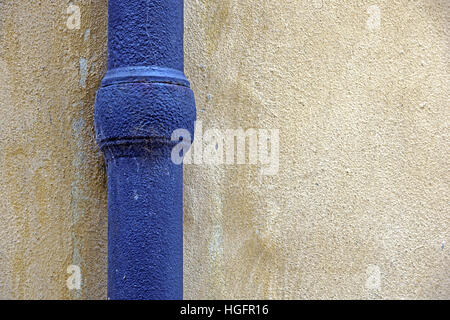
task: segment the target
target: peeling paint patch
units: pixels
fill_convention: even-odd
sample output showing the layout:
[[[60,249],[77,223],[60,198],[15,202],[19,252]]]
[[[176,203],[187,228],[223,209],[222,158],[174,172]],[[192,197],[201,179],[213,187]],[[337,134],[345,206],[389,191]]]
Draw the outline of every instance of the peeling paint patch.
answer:
[[[221,225],[216,225],[215,227],[215,231],[209,247],[210,255],[213,260],[216,260],[218,255],[219,256],[223,254],[223,231]]]
[[[86,80],[88,72],[87,71],[87,61],[85,58],[81,58],[79,59],[80,71],[80,85],[82,88],[86,88]]]
[[[83,38],[84,42],[87,42],[89,40],[90,36],[90,29],[86,29],[85,34],[84,32],[84,36]]]

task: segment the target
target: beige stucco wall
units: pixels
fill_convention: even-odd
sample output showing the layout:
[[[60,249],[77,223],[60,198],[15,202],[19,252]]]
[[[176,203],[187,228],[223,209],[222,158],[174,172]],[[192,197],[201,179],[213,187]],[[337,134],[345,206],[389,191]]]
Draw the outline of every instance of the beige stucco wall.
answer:
[[[186,71],[197,98],[198,117],[206,129],[279,129],[279,170],[275,176],[261,175],[260,165],[185,165],[185,260],[185,298],[450,298],[449,171],[448,151],[449,85],[449,4],[447,0],[394,1],[294,0],[185,0],[186,24]],[[0,273],[0,298],[106,298],[106,182],[102,157],[93,138],[93,100],[106,63],[106,1],[71,1],[81,8],[81,29],[70,30],[66,25],[68,0],[57,4],[48,0],[36,2],[0,0]],[[68,291],[66,267],[72,264],[82,267],[82,289]]]
[[[105,297],[106,275],[106,181],[102,156],[94,142],[93,117],[93,104],[95,93],[105,69],[106,57],[106,36],[107,12],[106,1],[79,1],[82,15],[80,30],[71,30],[66,26],[68,1],[20,1],[0,0],[0,266],[1,278],[0,298],[14,299],[21,298],[88,298]],[[69,291],[66,286],[67,268],[71,264],[80,266],[82,273],[82,291]],[[85,82],[81,81],[84,72],[83,59],[87,61]]]

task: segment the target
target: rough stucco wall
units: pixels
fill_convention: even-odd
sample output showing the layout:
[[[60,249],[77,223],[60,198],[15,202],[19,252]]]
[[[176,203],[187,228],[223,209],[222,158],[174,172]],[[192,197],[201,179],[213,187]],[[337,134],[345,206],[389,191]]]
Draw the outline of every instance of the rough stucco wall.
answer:
[[[197,97],[198,115],[205,128],[280,128],[280,169],[276,176],[260,176],[259,166],[185,166],[185,298],[450,298],[448,183],[448,103],[449,1],[360,1],[296,0],[290,1],[186,0],[186,71]],[[0,298],[106,298],[106,188],[102,156],[95,145],[92,118],[94,96],[106,64],[106,1],[72,1],[82,9],[81,29],[68,31],[66,9],[71,1],[0,1],[0,272]],[[66,267],[73,264],[82,266],[82,291],[68,291]],[[366,10],[376,4],[381,11],[381,25],[374,24]]]
[[[106,30],[107,16],[106,1],[75,1],[82,11],[81,28],[71,30],[66,27],[68,1],[16,1],[0,0],[0,273],[0,299],[17,299],[106,298],[106,180],[103,167],[103,159],[94,141],[93,118],[93,99],[106,65]],[[66,287],[67,267],[72,264],[80,266],[82,275],[82,289],[71,291]]]
[[[448,130],[449,108],[449,1],[401,1],[207,0],[186,0],[186,72],[192,83],[197,100],[198,116],[204,128],[280,128],[280,169],[276,176],[261,176],[258,166],[211,166],[187,165],[185,172],[185,297],[191,298],[450,298]],[[379,26],[373,17],[374,5],[378,6],[382,18]]]

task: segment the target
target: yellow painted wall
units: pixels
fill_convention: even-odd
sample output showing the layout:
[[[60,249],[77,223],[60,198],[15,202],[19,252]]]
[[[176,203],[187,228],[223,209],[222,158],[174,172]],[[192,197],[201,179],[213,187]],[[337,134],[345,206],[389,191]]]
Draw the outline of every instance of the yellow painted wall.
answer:
[[[205,129],[279,129],[280,154],[278,175],[260,175],[260,165],[186,165],[184,182],[185,298],[450,298],[448,130],[449,106],[449,2],[445,0],[390,1],[316,0],[185,0],[186,73],[196,94],[198,115]],[[93,101],[106,64],[106,1],[73,1],[81,10],[81,29],[69,29],[66,23],[68,2],[0,0],[0,270],[2,274],[0,298],[64,298],[71,299],[106,298],[106,181],[102,156],[93,139]],[[72,264],[82,267],[82,290],[68,290],[66,268]]]
[[[0,298],[8,299],[75,298],[106,298],[106,238],[107,234],[106,181],[102,156],[95,143],[93,124],[93,103],[95,94],[106,65],[106,38],[107,10],[106,1],[79,1],[82,16],[80,29],[67,29],[67,1],[26,1],[0,0],[0,267],[1,277]],[[80,266],[82,273],[82,290],[69,291],[66,286],[67,268],[71,264]]]

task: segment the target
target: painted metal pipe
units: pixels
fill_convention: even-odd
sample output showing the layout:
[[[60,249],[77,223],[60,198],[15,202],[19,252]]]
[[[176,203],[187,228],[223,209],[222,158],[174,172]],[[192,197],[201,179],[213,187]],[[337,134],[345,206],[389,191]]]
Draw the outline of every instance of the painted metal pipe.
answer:
[[[105,156],[108,182],[108,299],[183,299],[183,245],[182,166],[171,162],[171,150],[176,142],[171,141],[171,133],[178,128],[187,129],[193,137],[193,128],[196,115],[194,97],[184,73],[183,30],[183,0],[108,0],[108,69],[97,94],[95,106],[95,122],[97,141]]]

